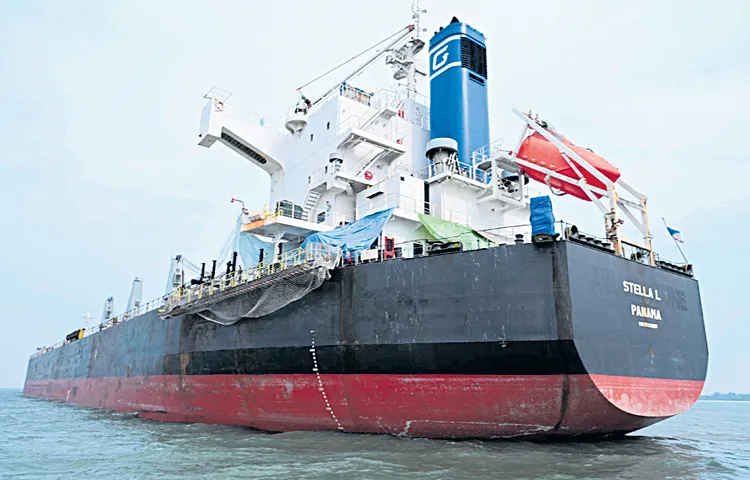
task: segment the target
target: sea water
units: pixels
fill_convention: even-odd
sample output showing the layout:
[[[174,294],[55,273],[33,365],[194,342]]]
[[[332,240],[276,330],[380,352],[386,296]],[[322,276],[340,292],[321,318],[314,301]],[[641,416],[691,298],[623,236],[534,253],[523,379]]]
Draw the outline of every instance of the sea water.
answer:
[[[739,479],[750,478],[750,402],[700,401],[688,412],[618,440],[594,442],[535,443],[524,441],[456,441],[401,438],[383,435],[344,434],[336,432],[306,432],[267,434],[246,428],[211,425],[160,423],[105,411],[79,408],[43,400],[24,398],[19,390],[0,390],[0,478],[34,479],[38,478],[115,479],[225,479],[229,478],[274,479],[298,478],[313,479],[598,479],[606,478],[639,479]]]

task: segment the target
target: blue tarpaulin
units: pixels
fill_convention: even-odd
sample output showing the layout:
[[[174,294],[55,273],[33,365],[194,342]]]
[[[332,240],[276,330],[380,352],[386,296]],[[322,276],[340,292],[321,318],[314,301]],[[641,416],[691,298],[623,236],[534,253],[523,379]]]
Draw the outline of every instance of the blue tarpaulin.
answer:
[[[239,236],[239,241],[238,252],[245,268],[254,266],[259,262],[260,250],[264,249],[264,257],[266,261],[278,253],[273,242],[267,242],[255,235],[247,232],[241,232]],[[295,243],[285,242],[281,244],[283,254],[299,246]]]
[[[365,249],[369,249],[372,244],[378,237],[381,233],[386,222],[390,219],[395,208],[391,208],[364,217],[352,223],[339,227],[327,232],[319,232],[308,237],[301,245],[303,249],[312,244],[318,244],[335,246],[341,248],[343,252],[354,252]]]
[[[532,236],[543,234],[553,235],[555,232],[554,224],[555,220],[552,208],[551,200],[549,196],[540,196],[530,198],[530,219],[532,227]]]

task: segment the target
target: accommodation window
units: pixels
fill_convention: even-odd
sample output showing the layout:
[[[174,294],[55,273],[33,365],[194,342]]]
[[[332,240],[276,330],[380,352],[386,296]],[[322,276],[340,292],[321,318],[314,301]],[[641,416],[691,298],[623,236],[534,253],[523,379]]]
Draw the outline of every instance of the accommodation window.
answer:
[[[313,134],[310,134],[310,140],[312,143],[314,136]]]
[[[415,257],[422,256],[424,251],[423,246],[423,244],[419,243],[414,243],[413,246],[413,256]]]
[[[326,130],[330,130],[330,122],[327,122],[326,128],[328,129]]]

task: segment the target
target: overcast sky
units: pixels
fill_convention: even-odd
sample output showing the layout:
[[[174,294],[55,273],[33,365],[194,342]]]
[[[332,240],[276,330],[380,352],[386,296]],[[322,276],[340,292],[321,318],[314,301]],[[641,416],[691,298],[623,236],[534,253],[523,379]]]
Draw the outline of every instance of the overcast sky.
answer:
[[[195,143],[203,94],[214,85],[236,92],[233,100],[244,108],[280,119],[295,100],[295,88],[410,23],[408,0],[352,1],[46,1],[7,0],[0,3],[0,146],[0,273],[0,323],[5,344],[0,350],[0,387],[22,387],[28,355],[39,345],[54,343],[82,324],[86,310],[99,318],[106,296],[115,295],[115,311],[123,310],[134,275],[145,279],[144,301],[163,293],[170,256],[181,252],[198,262],[215,257],[239,213],[228,201],[233,195],[258,208],[267,202],[268,176],[225,148],[204,149]],[[517,138],[520,122],[509,112],[515,107],[537,111],[575,142],[589,146],[619,167],[624,179],[648,195],[657,247],[667,258],[680,259],[658,219],[663,216],[683,232],[684,248],[700,280],[711,356],[707,391],[750,391],[750,315],[743,301],[747,290],[750,159],[746,130],[750,124],[750,1],[548,1],[522,2],[426,0],[428,36],[455,14],[487,35],[492,137]],[[599,212],[590,204],[566,202],[558,206],[558,216],[600,233]],[[311,94],[336,80],[332,77],[310,88]]]

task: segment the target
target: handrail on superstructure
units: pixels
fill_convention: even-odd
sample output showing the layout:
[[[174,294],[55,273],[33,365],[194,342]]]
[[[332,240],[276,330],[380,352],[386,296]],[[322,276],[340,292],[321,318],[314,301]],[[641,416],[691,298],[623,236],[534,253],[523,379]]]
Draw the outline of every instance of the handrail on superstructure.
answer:
[[[230,107],[229,116],[242,120],[249,123],[256,123],[261,126],[265,126],[272,127],[280,131],[284,130],[284,123],[276,119],[250,110],[239,106],[233,102],[225,102],[224,103],[226,107]]]
[[[501,153],[510,154],[509,150],[502,148],[504,144],[504,138],[500,138],[472,152],[472,161],[475,165],[492,159]]]
[[[437,203],[425,201],[402,194],[394,192],[368,200],[367,202],[352,209],[344,211],[331,210],[324,220],[316,222],[311,220],[309,222],[335,227],[342,221],[350,222],[370,214],[389,208],[394,207],[410,213],[425,213],[469,227],[469,211],[462,211],[443,206]],[[294,218],[293,214],[289,215],[282,211],[266,212],[263,218],[281,217]],[[526,188],[528,192],[538,195],[543,194],[539,190]],[[316,213],[322,213],[322,209]]]
[[[360,129],[363,131],[371,133],[375,135],[380,135],[387,140],[396,141],[401,133],[397,125],[392,125],[380,126],[372,122],[371,123],[371,118],[367,118],[361,115],[352,114],[348,116],[339,123],[337,132],[340,136],[350,129]]]

